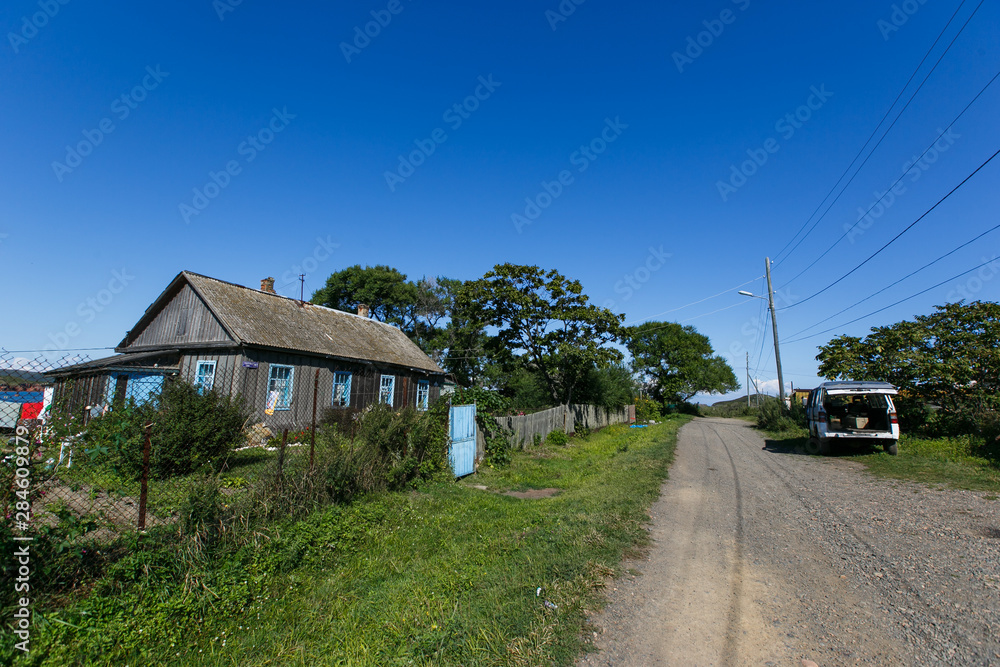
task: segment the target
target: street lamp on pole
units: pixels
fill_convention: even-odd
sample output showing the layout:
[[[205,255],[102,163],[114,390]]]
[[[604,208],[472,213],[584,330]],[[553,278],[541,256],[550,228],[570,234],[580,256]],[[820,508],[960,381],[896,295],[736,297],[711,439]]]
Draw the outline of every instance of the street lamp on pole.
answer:
[[[769,258],[766,258],[766,274],[768,286],[768,297],[763,297],[744,290],[737,292],[741,295],[750,297],[763,299],[768,301],[773,330],[775,352],[776,366],[779,384],[779,398],[783,405],[785,401],[785,395],[781,363],[780,355],[778,334],[773,296],[774,292],[772,288],[770,270],[771,263]]]

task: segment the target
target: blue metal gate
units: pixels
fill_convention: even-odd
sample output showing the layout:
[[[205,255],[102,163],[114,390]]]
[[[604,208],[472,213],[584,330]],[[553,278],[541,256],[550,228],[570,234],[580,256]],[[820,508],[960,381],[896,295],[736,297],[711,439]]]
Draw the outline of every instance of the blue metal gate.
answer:
[[[450,407],[450,434],[451,444],[449,452],[449,459],[456,477],[461,477],[471,474],[475,471],[476,441],[476,405],[464,405]]]

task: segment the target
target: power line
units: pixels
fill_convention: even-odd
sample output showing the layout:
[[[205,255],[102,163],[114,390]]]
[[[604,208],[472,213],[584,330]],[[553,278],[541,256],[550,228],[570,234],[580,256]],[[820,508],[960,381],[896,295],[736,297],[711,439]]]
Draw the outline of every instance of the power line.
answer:
[[[770,316],[770,312],[765,306],[765,301],[761,298],[758,313],[758,321],[763,320],[759,331],[760,347],[756,355],[755,368],[759,369],[764,346],[766,341],[766,329]],[[764,291],[766,283],[762,277],[762,285],[760,291]]]
[[[695,320],[705,317],[737,307],[744,305],[746,302],[742,300],[738,302],[729,306],[696,316],[682,320],[677,324],[681,324]]]
[[[872,204],[866,212],[830,246],[818,257],[808,264],[801,271],[778,289],[782,289],[801,276],[814,266],[839,244],[843,239],[847,237],[884,198],[906,175],[909,171],[905,170],[878,200]],[[999,70],[973,99],[929,145],[912,163],[916,165],[956,123],[1000,76]]]
[[[989,260],[960,273],[932,286],[889,305],[850,321],[823,331],[800,338],[787,341],[782,341],[783,344],[791,344],[812,338],[837,330],[884,311],[924,294],[992,263],[997,260]]]
[[[645,322],[664,315],[679,311],[687,308],[724,295],[747,285],[763,277],[760,276],[713,295],[667,311],[635,321],[627,323],[622,326],[628,326]]]
[[[964,248],[985,236],[999,229],[1000,225],[997,225],[982,233],[941,256],[910,273],[889,285],[840,311],[810,326],[791,335],[792,337],[797,336],[826,322],[869,300],[895,286]]]
[[[770,314],[769,310],[765,310],[763,325],[760,331],[760,347],[756,356],[757,356],[754,373],[756,375],[764,364],[763,353],[766,341],[766,328],[770,318]]]
[[[973,12],[903,107],[852,176],[826,210],[782,259],[781,255],[795,240],[837,188],[863,153],[930,55],[967,1],[963,0],[933,43],[865,143],[835,184],[802,226],[776,256],[775,266],[782,263],[812,232],[843,194],[880,145],[930,77],[981,6],[985,0],[982,0]]]
[[[806,298],[796,303],[781,309],[785,310],[796,307],[807,302],[831,288],[852,274],[870,261],[902,236],[934,210],[1000,154],[1000,150],[998,150],[960,183],[918,218],[906,227],[894,237],[862,262],[833,282]]]

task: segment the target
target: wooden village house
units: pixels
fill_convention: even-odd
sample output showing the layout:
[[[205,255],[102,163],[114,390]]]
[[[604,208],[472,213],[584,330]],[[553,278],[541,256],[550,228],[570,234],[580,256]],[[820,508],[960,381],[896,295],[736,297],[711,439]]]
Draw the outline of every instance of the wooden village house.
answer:
[[[56,383],[56,400],[62,399],[73,410],[90,408],[92,415],[131,399],[139,403],[158,393],[166,377],[175,375],[204,389],[240,397],[252,411],[254,421],[281,428],[302,428],[312,423],[314,404],[321,413],[329,408],[362,409],[378,400],[398,409],[408,406],[424,409],[439,396],[446,373],[398,328],[369,318],[366,312],[351,314],[275,294],[271,278],[262,281],[259,291],[183,270],[177,275],[115,348],[117,355],[50,372]]]

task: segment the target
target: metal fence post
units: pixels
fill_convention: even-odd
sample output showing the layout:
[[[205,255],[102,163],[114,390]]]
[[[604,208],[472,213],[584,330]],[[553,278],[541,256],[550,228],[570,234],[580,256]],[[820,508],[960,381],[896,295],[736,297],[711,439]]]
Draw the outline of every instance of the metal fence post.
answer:
[[[138,530],[144,530],[146,522],[146,513],[148,490],[148,482],[150,461],[151,435],[152,423],[147,423],[145,427],[145,433],[143,451],[143,459],[139,505]]]
[[[285,451],[287,443],[288,429],[284,428],[282,435],[282,440],[280,445],[277,466],[278,468],[277,475],[280,480],[282,474]]]
[[[310,469],[314,468],[315,435],[316,431],[316,421],[318,397],[319,379],[320,370],[318,367],[315,372],[314,385],[314,390],[312,416],[310,454]]]

